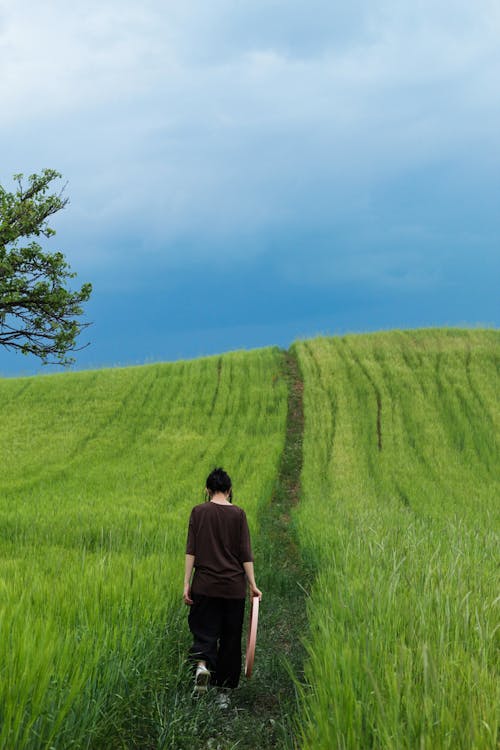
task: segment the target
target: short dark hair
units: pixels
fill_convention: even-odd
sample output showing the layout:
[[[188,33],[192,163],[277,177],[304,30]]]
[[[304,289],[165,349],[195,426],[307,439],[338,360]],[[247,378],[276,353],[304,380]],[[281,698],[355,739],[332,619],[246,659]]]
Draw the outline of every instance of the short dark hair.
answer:
[[[219,492],[225,494],[231,491],[232,483],[228,474],[221,468],[216,468],[208,475],[206,482],[206,488],[211,496]]]

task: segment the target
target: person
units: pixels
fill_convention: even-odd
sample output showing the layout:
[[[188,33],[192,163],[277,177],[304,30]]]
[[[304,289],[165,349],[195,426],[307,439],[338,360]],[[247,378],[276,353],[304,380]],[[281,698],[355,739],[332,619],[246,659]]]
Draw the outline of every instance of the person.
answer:
[[[245,510],[232,504],[232,485],[230,477],[222,468],[215,468],[206,479],[207,502],[197,505],[192,509],[189,521],[186,550],[183,600],[189,607],[188,624],[193,637],[193,643],[190,649],[190,657],[196,665],[195,674],[195,692],[200,693],[207,691],[209,683],[221,688],[234,688],[238,686],[241,670],[241,639],[244,616],[247,582],[252,596],[262,597],[262,593],[256,586],[250,536]]]

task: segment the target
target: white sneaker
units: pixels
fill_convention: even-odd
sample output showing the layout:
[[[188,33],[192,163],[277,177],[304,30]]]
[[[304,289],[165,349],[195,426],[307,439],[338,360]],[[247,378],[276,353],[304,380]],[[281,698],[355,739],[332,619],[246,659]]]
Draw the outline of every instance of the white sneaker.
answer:
[[[208,688],[208,684],[210,676],[210,672],[205,665],[199,664],[197,667],[195,677],[195,691],[198,693],[202,693],[206,692]]]
[[[228,694],[224,692],[219,692],[216,696],[215,701],[220,708],[223,709],[228,709],[230,706],[230,702],[231,704],[230,698]]]

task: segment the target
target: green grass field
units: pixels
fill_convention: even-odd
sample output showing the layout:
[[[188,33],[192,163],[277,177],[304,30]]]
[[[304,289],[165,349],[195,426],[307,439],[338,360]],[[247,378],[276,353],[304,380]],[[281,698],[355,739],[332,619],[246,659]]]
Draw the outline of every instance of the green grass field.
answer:
[[[319,571],[309,603],[307,686],[304,690],[299,747],[313,750],[341,748],[423,749],[497,748],[500,675],[498,671],[499,619],[499,530],[498,375],[500,336],[495,332],[467,332],[434,330],[312,340],[295,345],[304,377],[305,428],[301,502],[294,517],[304,556]]]
[[[279,349],[265,349],[171,364],[0,380],[2,410],[0,504],[0,745],[1,749],[134,748],[237,748],[237,739],[208,742],[200,724],[212,721],[210,706],[194,707],[185,689],[188,634],[181,594],[187,521],[191,507],[202,500],[203,481],[214,466],[222,464],[233,477],[237,501],[246,509],[254,538],[275,489],[285,441],[288,390]],[[313,582],[308,599],[305,676],[298,688],[294,747],[313,750],[498,748],[499,531],[498,374],[500,339],[498,332],[444,329],[385,333],[297,342],[293,348],[303,374],[305,415],[300,499],[290,518],[275,511]],[[280,573],[274,577],[264,539],[258,538],[267,586],[286,580],[286,550]],[[283,657],[269,649],[257,653],[256,670]],[[242,747],[252,747],[252,718],[242,721]],[[270,696],[263,696],[259,718],[263,727]],[[281,620],[293,620],[293,611],[282,611]]]
[[[158,746],[171,746],[177,730],[169,715],[175,712],[175,689],[187,642],[186,613],[182,598],[185,539],[190,508],[203,499],[204,480],[212,468],[222,462],[231,469],[237,497],[247,511],[252,530],[257,529],[259,505],[269,499],[283,446],[287,387],[280,375],[280,353],[271,349],[181,363],[0,381],[2,412],[0,450],[3,458],[0,505],[0,671],[0,748],[141,747],[141,738],[157,734]],[[160,694],[166,705],[155,705]]]

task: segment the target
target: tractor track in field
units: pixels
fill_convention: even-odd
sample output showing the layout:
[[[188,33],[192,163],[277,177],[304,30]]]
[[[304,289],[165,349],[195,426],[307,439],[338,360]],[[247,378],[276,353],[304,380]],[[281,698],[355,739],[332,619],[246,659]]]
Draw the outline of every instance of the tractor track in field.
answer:
[[[283,375],[288,385],[288,405],[285,442],[273,495],[268,505],[261,510],[259,531],[253,538],[257,585],[264,592],[259,615],[259,626],[254,669],[251,681],[242,676],[239,688],[232,693],[230,709],[219,709],[210,693],[202,700],[206,705],[207,721],[190,744],[192,748],[211,750],[267,750],[273,748],[294,748],[294,718],[297,701],[296,686],[292,674],[303,683],[304,648],[301,642],[307,623],[305,601],[309,578],[301,560],[291,513],[300,496],[300,476],[302,465],[302,443],[304,423],[303,402],[303,383],[297,359],[293,352],[286,350],[283,354]],[[248,618],[247,611],[244,634]]]

